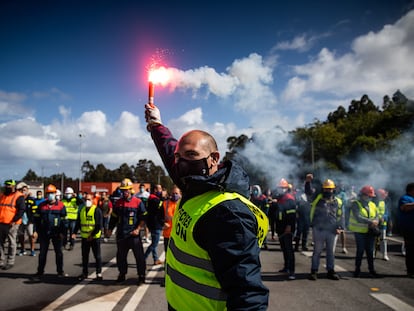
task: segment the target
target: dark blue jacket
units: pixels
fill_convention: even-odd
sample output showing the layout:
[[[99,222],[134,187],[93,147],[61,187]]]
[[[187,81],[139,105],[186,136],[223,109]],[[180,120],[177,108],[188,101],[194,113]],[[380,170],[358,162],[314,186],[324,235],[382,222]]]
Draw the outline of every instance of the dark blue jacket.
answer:
[[[117,240],[123,239],[131,237],[131,232],[135,230],[138,226],[140,222],[144,221],[147,213],[144,203],[138,198],[133,196],[127,200],[123,198],[118,199],[115,204],[113,208],[110,220],[109,227],[111,231],[116,225],[117,227],[116,236]]]
[[[246,205],[239,200],[230,200],[215,206],[198,221],[193,232],[196,242],[208,252],[217,278],[227,295],[227,309],[232,310],[267,310],[269,291],[263,284],[261,278],[261,265],[259,256],[260,250],[257,241],[256,234],[258,225],[255,217]],[[172,168],[174,161],[174,152],[177,141],[172,135],[168,128],[161,125],[152,128],[151,135],[167,170],[174,183],[182,190],[183,196],[181,204],[193,197],[211,190],[216,190],[232,192],[236,192],[248,198],[249,194],[249,180],[247,175],[241,167],[234,162],[228,161],[221,164],[218,171],[213,176],[189,176],[183,180],[174,175]]]
[[[34,231],[38,232],[38,234],[42,236],[57,237],[61,234],[65,232],[65,225],[66,209],[62,202],[57,200],[54,204],[50,204],[48,200],[46,200],[40,203],[33,216],[34,224]]]

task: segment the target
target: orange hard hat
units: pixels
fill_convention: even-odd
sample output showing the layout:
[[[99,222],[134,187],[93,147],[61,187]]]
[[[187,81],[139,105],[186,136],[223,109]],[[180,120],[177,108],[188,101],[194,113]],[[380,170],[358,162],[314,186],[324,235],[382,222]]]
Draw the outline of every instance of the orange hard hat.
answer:
[[[361,187],[360,193],[366,195],[370,197],[375,197],[376,195],[375,196],[375,191],[373,187],[369,185],[368,185]]]
[[[46,188],[45,192],[48,193],[56,193],[57,189],[56,186],[52,185],[54,184],[49,184]]]
[[[279,181],[278,186],[278,187],[283,188],[288,188],[289,186],[289,184],[286,179],[283,178]]]

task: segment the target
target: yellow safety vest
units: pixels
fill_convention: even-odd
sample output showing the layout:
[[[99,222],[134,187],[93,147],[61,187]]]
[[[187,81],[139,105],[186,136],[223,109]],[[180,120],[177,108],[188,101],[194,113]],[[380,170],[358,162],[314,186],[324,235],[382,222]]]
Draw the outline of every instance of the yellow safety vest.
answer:
[[[61,202],[65,205],[67,214],[66,219],[71,220],[77,220],[78,214],[78,207],[76,198],[73,198],[69,200],[69,201],[65,199]]]
[[[311,205],[310,218],[311,221],[314,221],[313,220],[315,209],[318,203],[323,196],[322,194],[319,194],[314,200]],[[338,203],[338,208],[336,213],[337,219],[338,220],[340,220],[342,216],[343,213],[342,208],[343,203],[341,199],[338,197],[334,197],[333,200],[336,200]]]
[[[387,221],[384,219],[383,218],[386,211],[385,201],[384,200],[380,200],[379,202],[378,200],[378,204],[377,208],[379,217],[383,219],[381,224],[383,225],[381,226],[385,226],[387,225]]]
[[[88,238],[90,234],[94,229],[95,227],[95,216],[94,218],[96,206],[92,205],[89,209],[90,210],[86,211],[86,206],[82,208],[81,212],[80,213],[80,217],[81,237],[84,238]],[[101,230],[100,230],[95,234],[94,238],[100,238],[101,234]]]
[[[196,224],[201,217],[215,206],[225,201],[238,199],[248,206],[250,210],[257,219],[257,235],[258,245],[261,246],[264,240],[268,230],[268,219],[263,211],[246,198],[236,193],[214,191],[210,191],[201,195],[195,197],[187,201],[184,205],[177,208],[173,220],[173,227],[169,243],[169,249],[167,253],[166,294],[168,303],[176,310],[226,310],[226,304],[227,294],[223,292],[214,272],[210,257],[207,252],[196,243],[193,236],[193,231]]]
[[[356,214],[355,216],[352,207],[350,213],[349,225],[349,229],[354,232],[361,233],[367,233],[368,231],[368,224],[366,223],[362,223],[357,221]],[[374,202],[370,201],[368,204],[368,212],[358,200],[353,201],[356,202],[359,208],[359,215],[366,218],[373,219],[376,217],[377,213],[377,208]]]

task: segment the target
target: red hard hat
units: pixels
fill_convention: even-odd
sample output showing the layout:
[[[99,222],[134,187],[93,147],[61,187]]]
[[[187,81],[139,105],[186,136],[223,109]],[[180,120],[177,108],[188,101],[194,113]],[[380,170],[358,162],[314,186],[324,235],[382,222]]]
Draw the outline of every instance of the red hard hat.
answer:
[[[388,193],[385,189],[379,188],[381,189],[377,189],[377,193],[381,199],[385,199],[388,195]]]
[[[368,185],[361,187],[360,193],[366,195],[370,197],[375,197],[376,195],[375,196],[375,191],[373,187],[369,185]]]

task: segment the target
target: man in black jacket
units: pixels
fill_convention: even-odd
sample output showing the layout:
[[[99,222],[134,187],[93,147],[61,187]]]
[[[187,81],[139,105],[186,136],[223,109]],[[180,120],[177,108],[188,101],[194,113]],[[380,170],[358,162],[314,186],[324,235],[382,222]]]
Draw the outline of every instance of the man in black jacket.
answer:
[[[183,196],[181,202],[174,215],[173,226],[167,254],[166,277],[166,294],[170,310],[193,310],[212,309],[267,310],[269,290],[263,285],[261,278],[259,252],[268,228],[268,220],[265,214],[248,200],[249,192],[249,179],[241,167],[230,161],[219,163],[220,155],[214,138],[204,131],[194,130],[186,133],[177,141],[166,127],[162,125],[159,110],[153,105],[147,104],[146,109],[147,127],[173,182],[182,190]]]

